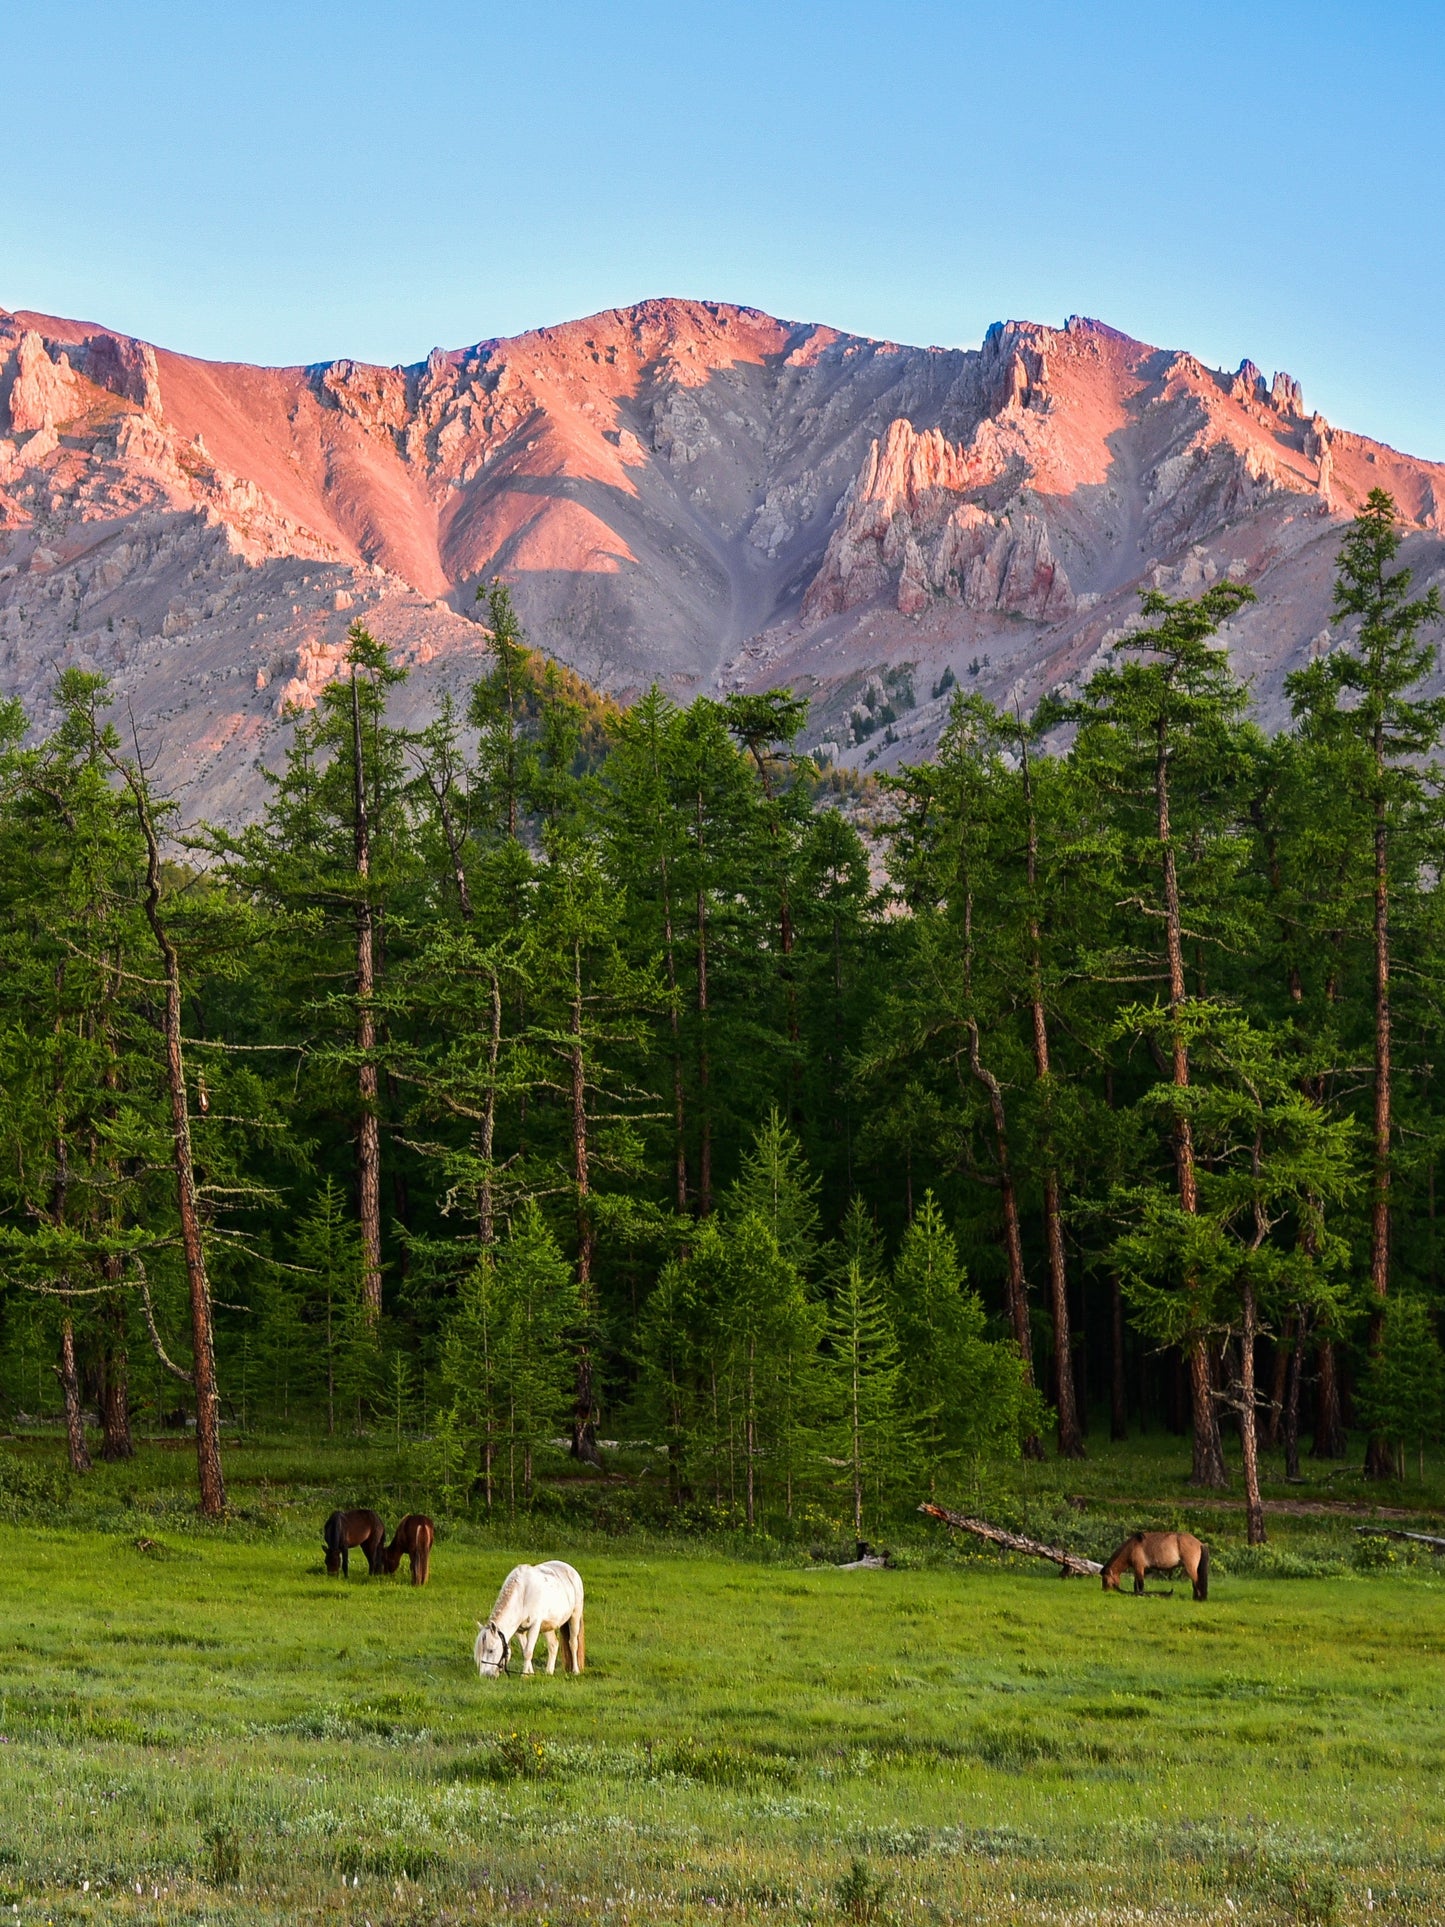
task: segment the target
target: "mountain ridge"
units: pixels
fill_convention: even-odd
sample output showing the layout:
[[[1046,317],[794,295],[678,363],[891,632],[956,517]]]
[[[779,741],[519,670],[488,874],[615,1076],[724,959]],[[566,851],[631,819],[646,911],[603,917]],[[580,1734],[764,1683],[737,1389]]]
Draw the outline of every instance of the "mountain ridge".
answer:
[[[339,664],[346,623],[362,614],[411,672],[398,703],[420,718],[441,687],[465,684],[487,651],[472,600],[479,580],[509,579],[532,640],[623,698],[655,679],[676,695],[787,680],[814,700],[809,742],[842,761],[887,763],[926,752],[941,725],[949,675],[1013,702],[1083,676],[1132,622],[1140,586],[1189,591],[1230,572],[1251,582],[1261,600],[1231,625],[1228,640],[1267,720],[1277,718],[1286,669],[1330,645],[1329,588],[1339,527],[1376,483],[1397,497],[1421,577],[1445,579],[1445,466],[1417,460],[1307,414],[1297,382],[1244,363],[1232,375],[1093,321],[995,323],[977,349],[910,347],[724,303],[658,299],[385,368],[345,358],[288,369],[199,361],[93,324],[0,309],[0,684],[41,716],[57,670],[74,661],[111,675],[190,818],[244,819],[265,793],[257,769],[284,754],[287,704],[308,705]]]

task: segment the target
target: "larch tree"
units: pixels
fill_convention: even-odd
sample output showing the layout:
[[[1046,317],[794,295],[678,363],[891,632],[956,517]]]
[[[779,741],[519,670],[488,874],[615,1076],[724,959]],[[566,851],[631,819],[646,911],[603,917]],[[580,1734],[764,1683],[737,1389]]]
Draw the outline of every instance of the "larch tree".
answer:
[[[1403,539],[1393,498],[1375,488],[1343,540],[1334,592],[1334,621],[1348,626],[1344,645],[1292,675],[1286,684],[1297,724],[1306,737],[1343,750],[1344,787],[1331,804],[1347,803],[1369,852],[1373,1001],[1373,1092],[1370,1228],[1370,1352],[1380,1348],[1391,1269],[1391,1209],[1395,1107],[1391,911],[1400,891],[1408,886],[1409,844],[1419,838],[1423,819],[1438,811],[1440,790],[1432,757],[1445,724],[1445,697],[1421,695],[1421,685],[1437,664],[1437,645],[1420,639],[1420,630],[1442,616],[1438,587],[1412,599],[1412,570],[1392,567]],[[1367,1447],[1366,1472],[1371,1477],[1390,1477],[1393,1469],[1387,1441],[1376,1432]]]
[[[1258,1461],[1256,1348],[1265,1316],[1292,1307],[1328,1308],[1342,1296],[1347,1247],[1323,1231],[1322,1210],[1347,1198],[1355,1185],[1351,1122],[1327,1116],[1300,1088],[1294,1063],[1275,1037],[1223,1003],[1188,998],[1176,1005],[1137,1006],[1121,1014],[1120,1027],[1188,1052],[1192,1078],[1186,1086],[1158,1083],[1141,1098],[1141,1108],[1177,1139],[1179,1111],[1184,1108],[1198,1165],[1196,1187],[1188,1203],[1175,1185],[1141,1178],[1117,1191],[1114,1207],[1129,1223],[1110,1252],[1143,1328],[1166,1343],[1190,1344],[1212,1336],[1237,1336],[1241,1369],[1232,1398],[1240,1417],[1248,1542],[1265,1542]]]
[[[1225,580],[1195,598],[1172,599],[1154,589],[1142,595],[1144,624],[1114,647],[1119,660],[1098,670],[1076,702],[1063,711],[1078,727],[1075,756],[1084,774],[1109,798],[1133,887],[1135,970],[1147,958],[1162,977],[1169,1022],[1165,1035],[1151,1034],[1173,1097],[1173,1154],[1179,1210],[1188,1218],[1198,1211],[1198,1170],[1190,1105],[1185,950],[1187,937],[1197,951],[1240,939],[1235,883],[1245,856],[1237,794],[1257,737],[1244,720],[1248,694],[1231,670],[1227,651],[1213,641],[1221,625],[1254,598],[1249,587]],[[1226,1484],[1203,1292],[1193,1294],[1202,1312],[1179,1331],[1189,1368],[1193,1413],[1193,1484],[1213,1487]]]
[[[855,1200],[844,1222],[826,1307],[824,1325],[834,1463],[843,1474],[855,1537],[862,1538],[865,1519],[915,1471],[919,1454],[905,1389],[905,1367],[878,1264],[877,1246],[860,1201]]]
[[[270,951],[279,977],[277,988],[297,1037],[353,1090],[355,1196],[362,1251],[362,1295],[367,1317],[379,1322],[382,1306],[383,1236],[381,1151],[382,1047],[378,1024],[389,911],[414,873],[411,796],[414,779],[407,734],[387,719],[388,695],[405,676],[359,619],[349,628],[343,673],[327,684],[311,712],[292,712],[293,738],[263,818],[237,838],[217,834],[214,841],[233,887],[274,914]]]

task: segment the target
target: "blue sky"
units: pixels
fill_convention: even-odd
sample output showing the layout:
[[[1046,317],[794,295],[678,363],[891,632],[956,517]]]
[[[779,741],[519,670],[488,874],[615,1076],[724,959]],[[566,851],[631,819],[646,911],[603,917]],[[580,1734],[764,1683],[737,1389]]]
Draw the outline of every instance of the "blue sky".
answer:
[[[0,0],[5,67],[5,186],[0,202],[0,303],[99,320],[195,354],[286,363],[349,355],[388,362],[662,293],[727,299],[905,341],[973,345],[992,319],[1084,313],[1217,364],[1288,368],[1333,421],[1441,460],[1445,449],[1445,1],[1234,5],[793,0],[790,5],[381,0],[70,2],[64,9]]]

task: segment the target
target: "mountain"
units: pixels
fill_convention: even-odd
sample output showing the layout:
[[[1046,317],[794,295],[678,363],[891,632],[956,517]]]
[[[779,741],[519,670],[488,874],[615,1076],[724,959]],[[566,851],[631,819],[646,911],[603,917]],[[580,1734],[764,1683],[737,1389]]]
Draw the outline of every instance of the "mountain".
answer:
[[[280,763],[289,703],[309,704],[340,663],[347,623],[361,615],[411,672],[399,708],[420,719],[441,687],[465,688],[486,653],[474,590],[495,573],[510,581],[531,639],[619,696],[657,680],[675,694],[788,682],[814,699],[808,742],[847,762],[895,763],[937,740],[950,676],[1012,703],[1083,676],[1133,620],[1141,585],[1191,592],[1227,573],[1251,582],[1260,601],[1231,625],[1228,641],[1266,719],[1278,719],[1285,670],[1330,645],[1329,594],[1340,527],[1374,485],[1389,489],[1411,527],[1406,552],[1422,579],[1445,578],[1445,467],[1404,456],[1310,415],[1289,375],[1211,371],[1189,353],[1155,349],[1093,321],[995,324],[978,350],[905,347],[716,303],[658,300],[385,369],[347,360],[297,369],[202,362],[87,323],[0,309],[0,684],[42,718],[57,669],[71,663],[104,670],[186,818],[244,819],[265,793],[256,766]]]

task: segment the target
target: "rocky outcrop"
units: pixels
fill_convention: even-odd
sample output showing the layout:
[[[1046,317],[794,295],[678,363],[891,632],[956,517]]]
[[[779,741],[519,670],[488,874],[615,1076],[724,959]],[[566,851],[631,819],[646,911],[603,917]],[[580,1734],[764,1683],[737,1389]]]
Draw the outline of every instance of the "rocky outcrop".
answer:
[[[9,427],[15,435],[50,430],[76,413],[81,404],[81,391],[64,350],[52,361],[42,337],[31,329],[20,332],[9,372],[8,395]]]
[[[803,603],[803,618],[819,620],[845,612],[888,591],[902,614],[918,615],[940,596],[971,610],[994,611],[1047,621],[1068,614],[1075,604],[1067,576],[1054,555],[1042,516],[1016,503],[994,513],[979,500],[999,475],[998,463],[948,441],[937,428],[918,432],[907,420],[898,420],[874,443],[845,503],[841,519]],[[1005,378],[1003,408],[1018,406],[1012,375]]]
[[[158,419],[163,412],[157,356],[152,345],[131,338],[104,333],[90,336],[71,353],[74,363],[95,386],[135,403],[143,412]]]

